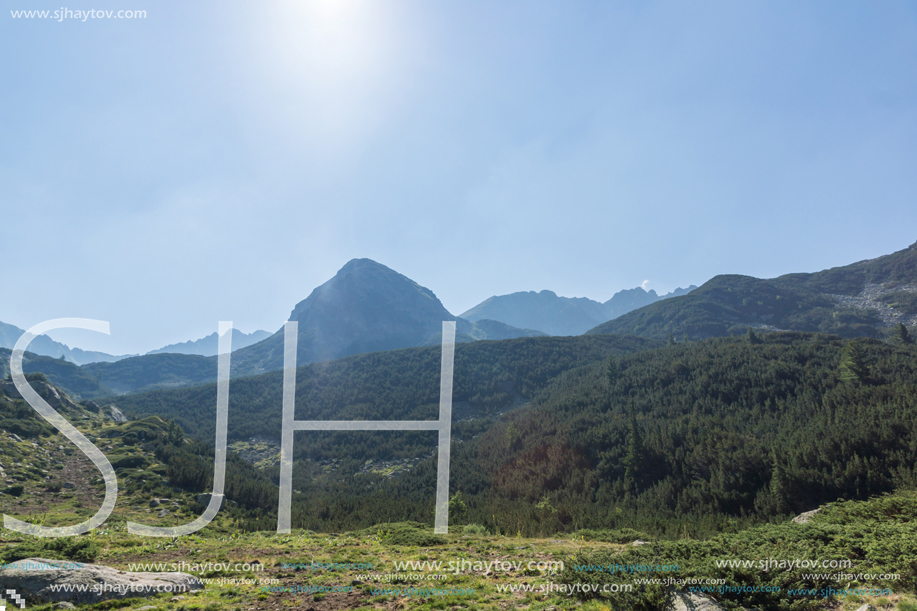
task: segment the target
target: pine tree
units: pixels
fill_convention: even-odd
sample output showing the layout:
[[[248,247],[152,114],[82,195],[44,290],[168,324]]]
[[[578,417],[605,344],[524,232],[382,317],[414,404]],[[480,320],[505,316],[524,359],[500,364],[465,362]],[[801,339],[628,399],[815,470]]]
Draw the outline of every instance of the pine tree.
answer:
[[[787,509],[787,490],[786,475],[782,466],[775,456],[769,488],[769,492],[772,500],[772,508],[775,513],[785,513]]]
[[[675,342],[674,337],[672,332],[670,332],[668,337],[667,344],[668,345],[670,346],[675,344]]]
[[[856,340],[852,340],[847,344],[843,350],[839,368],[841,380],[855,382],[862,382],[866,380],[869,374],[868,368],[864,361],[864,352],[861,345]]]
[[[448,505],[450,522],[457,524],[460,524],[464,522],[467,516],[467,506],[463,499],[460,491],[457,491],[451,498]]]
[[[760,339],[754,331],[750,326],[747,333],[747,339],[748,343],[753,345],[762,343]]]
[[[620,365],[614,355],[609,355],[609,356],[606,362],[605,371],[605,377],[609,387],[613,387],[618,378],[620,377],[621,373]]]
[[[627,452],[624,458],[625,474],[625,481],[636,489],[636,483],[641,465],[643,454],[643,443],[636,417],[636,410],[632,404],[630,414],[630,418],[628,438]]]
[[[896,332],[895,335],[897,343],[904,345],[909,345],[913,343],[913,340],[910,336],[906,326],[902,323],[899,323],[896,328]]]

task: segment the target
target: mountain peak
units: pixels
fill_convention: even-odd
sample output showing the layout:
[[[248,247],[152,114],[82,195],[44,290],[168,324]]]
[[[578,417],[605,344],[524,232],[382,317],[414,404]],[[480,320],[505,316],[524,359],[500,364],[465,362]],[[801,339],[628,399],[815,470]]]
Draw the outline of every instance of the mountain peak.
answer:
[[[350,309],[356,306],[362,309],[369,318],[361,317],[367,322],[371,319],[381,324],[385,321],[398,320],[405,322],[417,315],[426,320],[455,320],[455,316],[448,312],[433,292],[386,266],[370,259],[351,259],[332,278],[315,289],[307,298],[296,305],[289,318],[301,323],[308,322],[313,315],[321,317],[328,315],[334,318],[336,313],[343,312],[342,307]]]

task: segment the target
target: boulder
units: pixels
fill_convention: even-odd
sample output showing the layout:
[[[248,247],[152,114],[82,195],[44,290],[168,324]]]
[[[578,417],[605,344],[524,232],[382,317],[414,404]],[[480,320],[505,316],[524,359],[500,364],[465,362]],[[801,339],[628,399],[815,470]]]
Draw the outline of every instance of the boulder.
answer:
[[[205,585],[200,580],[188,574],[176,572],[127,572],[101,565],[85,564],[36,558],[32,558],[9,563],[13,567],[0,569],[0,590],[12,589],[24,597],[30,604],[51,603],[64,601],[76,604],[92,604],[112,599],[147,597],[162,593],[188,592],[203,589]]]
[[[109,416],[114,422],[119,423],[124,423],[129,421],[122,411],[114,405],[108,406],[109,412]]]
[[[689,592],[675,592],[673,598],[666,607],[666,611],[724,611],[722,607],[709,597],[701,594]]]

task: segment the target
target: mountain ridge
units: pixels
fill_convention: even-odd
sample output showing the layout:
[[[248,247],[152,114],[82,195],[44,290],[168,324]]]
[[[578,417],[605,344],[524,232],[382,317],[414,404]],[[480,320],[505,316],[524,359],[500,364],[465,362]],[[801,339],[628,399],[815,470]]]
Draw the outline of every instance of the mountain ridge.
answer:
[[[883,337],[896,323],[917,326],[917,242],[908,248],[883,256],[817,272],[787,274],[770,280],[738,275],[717,275],[690,294],[645,306],[589,330],[587,334],[624,333],[661,339],[671,335],[677,338],[701,339],[743,333],[748,327],[776,330],[832,333],[845,337]]]

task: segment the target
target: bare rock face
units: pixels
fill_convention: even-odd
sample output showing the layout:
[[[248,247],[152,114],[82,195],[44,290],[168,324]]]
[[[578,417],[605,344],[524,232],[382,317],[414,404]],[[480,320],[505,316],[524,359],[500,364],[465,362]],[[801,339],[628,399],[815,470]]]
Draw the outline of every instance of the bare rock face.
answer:
[[[813,516],[820,512],[820,508],[814,510],[802,513],[791,520],[793,523],[804,524],[810,521]]]
[[[667,611],[723,611],[723,608],[710,598],[701,594],[688,592],[675,592],[674,597],[667,608]]]
[[[123,414],[120,409],[113,405],[108,406],[109,412],[109,416],[114,422],[119,423],[123,423],[128,422],[128,418]]]
[[[92,604],[111,599],[147,597],[162,593],[184,593],[204,589],[203,583],[191,575],[175,572],[125,572],[107,566],[34,558],[9,563],[12,568],[0,569],[0,590],[14,590],[31,604],[65,602],[76,604]]]

